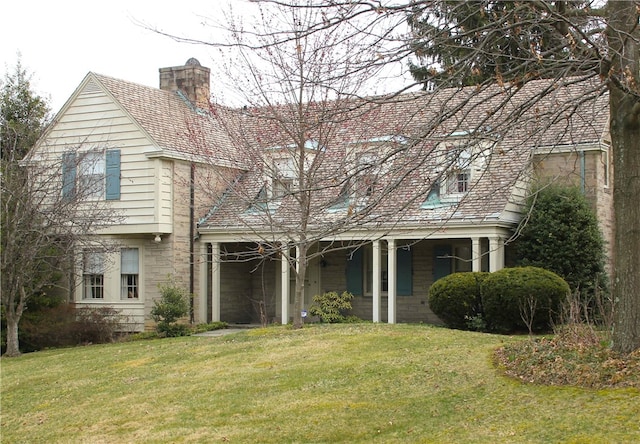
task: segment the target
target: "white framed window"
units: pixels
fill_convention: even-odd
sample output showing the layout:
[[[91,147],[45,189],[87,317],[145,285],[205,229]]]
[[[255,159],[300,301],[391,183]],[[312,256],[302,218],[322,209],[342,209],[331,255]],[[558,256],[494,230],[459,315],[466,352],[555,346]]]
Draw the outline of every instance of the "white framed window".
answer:
[[[79,153],[72,151],[63,153],[62,160],[62,197],[69,199],[77,196],[83,199],[87,198],[113,200],[119,200],[121,196],[120,186],[121,182],[121,153],[119,149],[97,150]]]
[[[472,156],[470,148],[464,148],[452,145],[446,147],[446,167],[448,170],[444,179],[445,183],[443,188],[446,194],[462,194],[468,192],[470,188]]]
[[[139,248],[123,248],[121,251],[121,299],[139,299]]]
[[[374,194],[376,187],[378,174],[380,173],[380,167],[377,163],[376,155],[372,152],[362,152],[357,157],[356,188],[355,193],[356,197],[368,197]]]
[[[281,159],[275,159],[273,167],[273,180],[272,193],[274,197],[282,197],[292,192],[294,187],[294,180],[296,176],[295,159],[291,158],[283,158]]]
[[[100,198],[104,197],[105,185],[105,153],[102,151],[90,151],[82,154],[78,166],[78,185],[84,197],[93,198]]]
[[[467,169],[463,170],[453,171],[448,174],[446,179],[447,183],[446,186],[447,194],[456,194],[465,193],[469,191],[470,174],[470,170]]]
[[[104,299],[104,283],[105,261],[105,253],[98,251],[85,251],[83,254],[83,299]]]

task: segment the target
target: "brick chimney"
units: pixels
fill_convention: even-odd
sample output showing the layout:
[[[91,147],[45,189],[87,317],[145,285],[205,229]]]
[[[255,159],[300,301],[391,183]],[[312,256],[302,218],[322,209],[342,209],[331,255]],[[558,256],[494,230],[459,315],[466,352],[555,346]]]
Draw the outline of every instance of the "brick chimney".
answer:
[[[159,69],[160,85],[160,90],[173,91],[181,91],[194,106],[203,109],[209,109],[210,89],[210,69],[206,67],[201,66],[199,61],[194,58],[189,58],[184,66],[168,67]]]

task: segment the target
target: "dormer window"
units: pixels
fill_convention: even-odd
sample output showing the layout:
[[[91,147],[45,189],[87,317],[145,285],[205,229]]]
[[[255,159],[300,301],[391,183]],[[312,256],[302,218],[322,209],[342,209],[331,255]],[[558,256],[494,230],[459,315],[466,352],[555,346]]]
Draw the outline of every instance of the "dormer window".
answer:
[[[292,192],[294,187],[294,180],[296,176],[295,171],[295,164],[293,158],[286,158],[282,159],[276,159],[274,162],[272,184],[272,193],[273,197],[282,197]]]
[[[486,165],[486,160],[495,142],[480,140],[470,140],[457,137],[440,144],[439,149],[438,162],[435,171],[441,179],[432,184],[430,191],[422,205],[423,209],[431,209],[451,206],[460,201],[465,194],[471,191],[473,181],[484,169]]]
[[[450,173],[447,177],[447,193],[450,194],[461,193],[465,193],[469,191],[470,174],[470,170],[463,170],[461,171],[455,171]]]
[[[470,188],[472,159],[471,149],[468,147],[462,147],[454,145],[450,145],[446,147],[446,158],[445,165],[448,170],[444,178],[445,181],[444,188],[447,194],[459,194],[468,192]]]
[[[376,159],[373,153],[365,152],[367,153],[361,153],[357,158],[357,166],[355,182],[356,184],[356,197],[369,197],[374,193],[379,172],[380,166],[376,164]]]

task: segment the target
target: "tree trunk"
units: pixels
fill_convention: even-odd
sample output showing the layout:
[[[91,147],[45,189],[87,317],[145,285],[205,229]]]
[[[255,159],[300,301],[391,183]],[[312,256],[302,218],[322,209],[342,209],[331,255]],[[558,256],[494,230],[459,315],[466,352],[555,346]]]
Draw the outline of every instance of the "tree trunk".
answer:
[[[19,317],[17,320],[15,316],[9,315],[8,312],[6,317],[7,321],[6,323],[7,331],[7,347],[4,356],[9,357],[16,357],[21,355],[19,348],[18,327]]]
[[[633,117],[634,100],[622,92],[611,88],[611,133],[614,161],[614,204],[615,226],[614,267],[612,288],[615,305],[615,317],[613,337],[613,349],[624,354],[640,348],[640,176],[640,134],[638,116]],[[636,108],[640,107],[636,100]]]
[[[639,58],[640,47],[634,37],[638,37],[637,23],[638,15],[634,2],[612,1],[609,4],[610,18],[608,35],[612,58],[612,74],[618,78],[619,82],[610,81],[610,132],[612,141],[614,173],[614,211],[615,221],[614,266],[612,288],[615,307],[615,316],[613,336],[613,349],[622,353],[629,353],[640,348],[640,142],[640,99],[622,88],[637,88],[640,67]]]
[[[295,291],[293,321],[293,326],[295,329],[302,328],[303,324],[303,319],[301,314],[305,291],[306,268],[307,264],[307,247],[303,244],[298,248],[296,260],[297,262],[297,267]]]

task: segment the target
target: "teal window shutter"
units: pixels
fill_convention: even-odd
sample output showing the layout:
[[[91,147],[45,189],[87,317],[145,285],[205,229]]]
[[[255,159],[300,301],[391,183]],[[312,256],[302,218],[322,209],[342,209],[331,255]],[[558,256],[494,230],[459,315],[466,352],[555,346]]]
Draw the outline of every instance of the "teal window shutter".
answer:
[[[358,248],[350,253],[347,258],[346,277],[347,287],[347,291],[356,296],[363,296],[363,291],[362,262],[363,258],[362,249]]]
[[[77,168],[76,163],[76,156],[75,152],[68,152],[63,154],[62,161],[62,197],[72,199],[75,196]]]
[[[434,248],[433,271],[433,280],[434,282],[439,279],[450,274],[451,274],[451,245],[435,245]]]
[[[106,200],[120,200],[120,150],[106,150]]]
[[[412,296],[412,252],[410,248],[405,248],[401,247],[396,250],[397,272],[397,277],[396,290],[398,296]]]

